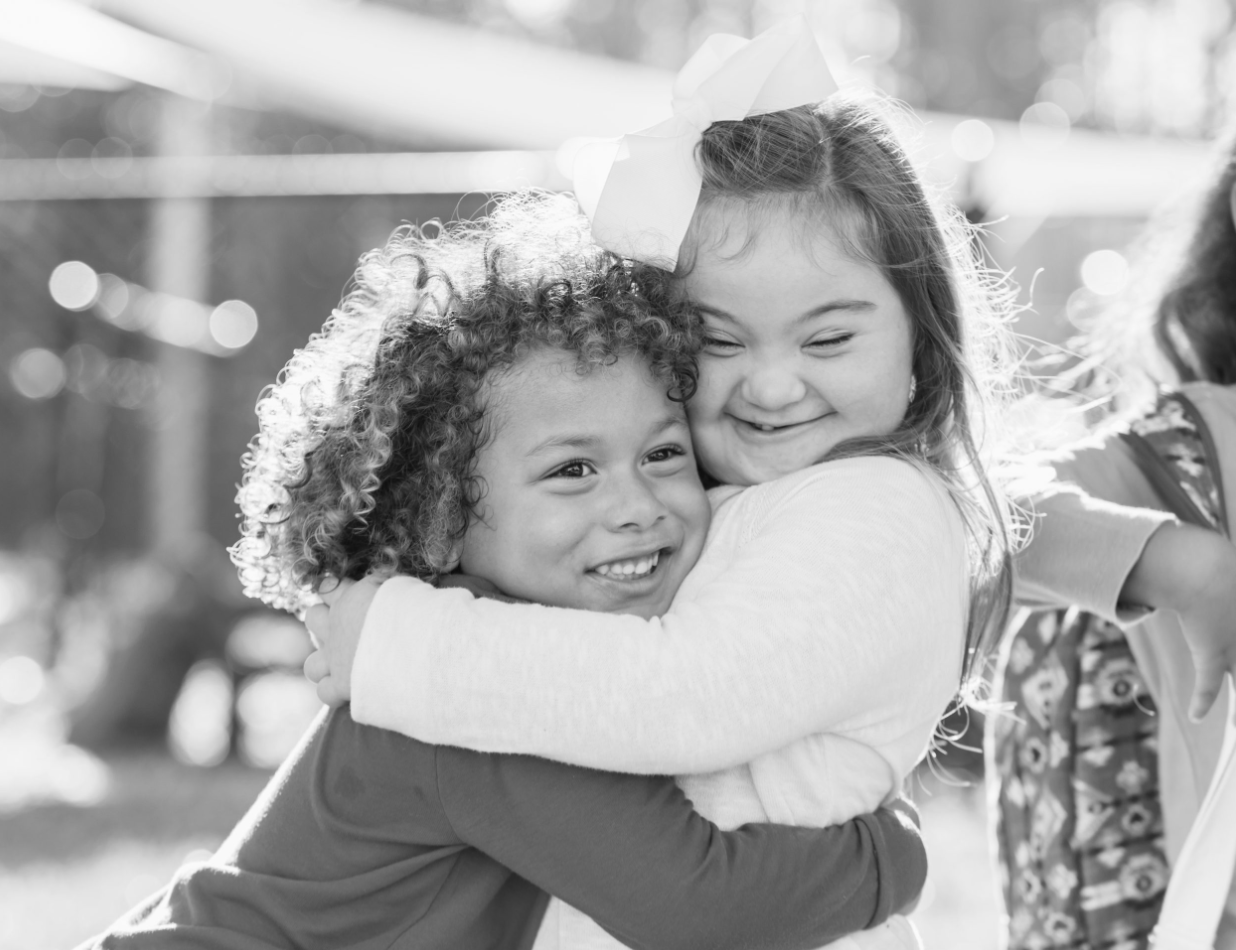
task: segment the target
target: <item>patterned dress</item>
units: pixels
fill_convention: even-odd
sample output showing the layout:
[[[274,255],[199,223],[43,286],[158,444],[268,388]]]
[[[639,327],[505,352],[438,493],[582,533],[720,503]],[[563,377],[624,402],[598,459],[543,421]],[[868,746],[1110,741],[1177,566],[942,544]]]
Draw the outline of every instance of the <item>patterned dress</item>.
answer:
[[[1075,609],[1032,614],[1009,640],[996,690],[1011,711],[989,716],[990,774],[1010,950],[1064,947],[1082,950],[1144,950],[1157,920],[1169,874],[1163,847],[1163,819],[1159,800],[1156,708],[1120,627]],[[1164,393],[1152,413],[1134,423],[1126,437],[1156,488],[1183,519],[1220,530],[1226,519],[1219,485],[1206,460],[1215,456],[1197,412],[1181,394]]]

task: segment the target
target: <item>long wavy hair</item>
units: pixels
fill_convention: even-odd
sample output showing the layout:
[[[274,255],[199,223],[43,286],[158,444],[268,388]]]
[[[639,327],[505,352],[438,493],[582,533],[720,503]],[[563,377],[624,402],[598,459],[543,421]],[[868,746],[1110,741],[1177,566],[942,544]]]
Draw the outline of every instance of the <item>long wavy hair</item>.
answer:
[[[980,266],[970,227],[957,211],[931,196],[878,101],[835,95],[820,104],[710,125],[696,151],[703,178],[700,208],[675,275],[688,274],[699,246],[726,236],[706,233],[709,208],[724,203],[742,203],[755,223],[748,240],[757,240],[760,216],[793,214],[808,226],[827,223],[853,258],[877,266],[898,294],[913,326],[913,371],[918,389],[900,425],[889,434],[846,440],[828,453],[829,459],[875,454],[894,455],[927,465],[944,480],[963,515],[970,544],[972,593],[963,676],[964,683],[1002,630],[1011,600],[1012,515],[999,483],[988,474],[998,420],[1012,387],[1014,361],[1007,328],[1010,294]]]
[[[1078,347],[1092,357],[1092,365],[1112,372],[1098,372],[1084,384],[1088,395],[1117,396],[1122,409],[1135,413],[1153,398],[1153,385],[1200,381],[1236,386],[1236,228],[1232,196],[1236,181],[1236,124],[1234,120],[1215,146],[1209,172],[1194,188],[1159,211],[1132,249],[1131,280],[1123,293],[1090,321]]]
[[[687,400],[696,388],[697,321],[676,297],[663,272],[624,262],[590,243],[586,222],[569,199],[526,193],[497,202],[487,220],[398,230],[385,246],[365,255],[341,304],[303,350],[299,350],[257,404],[260,429],[242,460],[244,475],[238,498],[242,514],[242,539],[230,550],[247,593],[279,608],[301,612],[327,577],[356,579],[370,572],[408,574],[431,580],[454,568],[452,556],[484,489],[474,472],[477,454],[490,436],[485,385],[534,349],[547,347],[576,355],[581,373],[631,354],[643,360],[675,400]]]

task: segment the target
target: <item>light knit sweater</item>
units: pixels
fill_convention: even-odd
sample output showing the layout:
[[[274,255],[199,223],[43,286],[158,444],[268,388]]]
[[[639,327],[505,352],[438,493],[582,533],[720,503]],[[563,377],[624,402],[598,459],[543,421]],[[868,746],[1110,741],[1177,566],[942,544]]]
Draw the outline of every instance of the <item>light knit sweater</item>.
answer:
[[[958,688],[968,594],[966,544],[959,512],[939,479],[903,461],[870,457],[825,463],[753,488],[713,490],[714,519],[704,551],[665,617],[651,619],[477,600],[465,591],[438,591],[413,579],[397,578],[382,585],[367,616],[351,679],[354,718],[431,742],[491,751],[528,753],[609,770],[675,774],[700,813],[727,828],[756,821],[824,826],[872,810],[894,791],[928,748],[935,725]],[[1062,494],[1047,503],[1088,528],[1110,520],[1128,551],[1110,561],[1113,577],[1061,595],[1111,615],[1120,584],[1161,518],[1123,519],[1074,495]],[[615,947],[611,939],[570,907],[554,904],[536,947]],[[904,919],[847,940],[853,946],[907,946],[915,940]]]

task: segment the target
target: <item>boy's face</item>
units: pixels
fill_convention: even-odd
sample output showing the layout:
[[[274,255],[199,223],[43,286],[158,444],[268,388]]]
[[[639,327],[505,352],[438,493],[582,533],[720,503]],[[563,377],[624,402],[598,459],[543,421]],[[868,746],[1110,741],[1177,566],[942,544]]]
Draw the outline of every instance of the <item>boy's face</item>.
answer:
[[[629,357],[580,375],[574,354],[541,347],[491,383],[486,394],[491,440],[479,451],[475,474],[484,481],[484,493],[464,540],[460,565],[465,572],[490,580],[510,595],[549,605],[638,615],[647,618],[663,613],[700,553],[710,519],[710,509],[699,479],[683,408],[667,398],[666,386],[654,378],[641,360]]]

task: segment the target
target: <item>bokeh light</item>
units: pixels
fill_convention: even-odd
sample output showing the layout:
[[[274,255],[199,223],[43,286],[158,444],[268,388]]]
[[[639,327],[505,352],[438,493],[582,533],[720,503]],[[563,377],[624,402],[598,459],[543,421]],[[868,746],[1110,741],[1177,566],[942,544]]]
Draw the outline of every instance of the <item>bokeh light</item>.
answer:
[[[91,153],[91,164],[96,173],[105,178],[120,178],[132,167],[132,149],[125,140],[110,136],[103,139],[94,146]]]
[[[58,169],[62,175],[71,180],[81,180],[90,176],[91,170],[89,163],[82,161],[90,159],[94,148],[93,144],[84,138],[72,138],[62,144],[57,153],[56,160]]]
[[[137,409],[152,402],[158,391],[159,378],[157,369],[151,364],[127,358],[120,358],[111,361],[107,369],[108,398],[111,403],[124,409]]]
[[[0,624],[6,623],[19,616],[28,606],[34,595],[32,585],[17,572],[0,571]]]
[[[877,63],[887,62],[896,53],[901,41],[901,13],[895,5],[887,0],[868,0],[864,3],[851,7],[843,21],[842,37],[845,46],[852,56],[865,58]]]
[[[76,540],[87,540],[99,532],[105,520],[105,507],[101,498],[93,492],[86,489],[74,489],[64,494],[56,506],[55,519],[58,528],[66,537]]]
[[[505,0],[505,5],[510,12],[519,19],[532,26],[546,26],[554,24],[564,16],[571,4],[571,0]]]
[[[12,113],[19,113],[28,109],[38,101],[40,94],[38,90],[31,85],[21,83],[17,84],[0,84],[0,110]]]
[[[181,866],[202,863],[209,861],[213,856],[214,852],[206,848],[194,848],[185,854],[181,861]]]
[[[322,706],[312,685],[300,674],[273,672],[252,677],[246,681],[237,698],[236,709],[240,726],[239,751],[249,764],[264,768],[274,768],[290,753]]]
[[[1050,102],[1061,108],[1071,122],[1075,122],[1085,113],[1087,106],[1085,93],[1078,84],[1070,79],[1058,77],[1049,80],[1040,86],[1036,98],[1039,103]]]
[[[0,700],[11,705],[25,705],[35,700],[42,693],[45,683],[43,668],[32,658],[20,655],[11,657],[0,663]]]
[[[1063,146],[1068,137],[1071,126],[1071,122],[1068,115],[1062,107],[1054,102],[1044,101],[1032,105],[1023,112],[1019,124],[1019,130],[1023,141],[1030,147],[1040,151],[1053,151]]]
[[[256,311],[248,304],[239,300],[229,300],[219,305],[211,312],[208,325],[210,334],[216,343],[228,349],[238,349],[247,345],[256,335],[258,328],[258,317]]]
[[[1081,279],[1086,288],[1095,294],[1104,296],[1112,295],[1120,292],[1127,282],[1129,269],[1125,257],[1117,251],[1109,249],[1102,249],[1091,253],[1084,258],[1080,268]]]
[[[45,348],[32,348],[20,353],[10,366],[10,380],[15,389],[26,398],[38,400],[54,397],[64,388],[66,381],[66,370],[63,362],[58,355]]]
[[[113,274],[106,273],[99,275],[99,291],[96,303],[98,309],[106,319],[112,322],[119,322],[120,318],[130,301],[130,290],[127,282]]]
[[[53,271],[49,280],[49,290],[54,301],[66,309],[78,311],[87,309],[92,306],[98,298],[100,287],[99,277],[92,267],[80,261],[68,261],[60,264]]]
[[[233,693],[230,675],[220,662],[206,659],[194,665],[186,676],[173,706],[169,721],[168,741],[173,755],[182,762],[199,766],[219,765],[227,756],[231,739],[231,712]]]
[[[161,341],[183,347],[194,347],[200,344],[206,336],[208,313],[202,305],[190,300],[163,293],[147,293],[144,298],[148,306],[149,330],[150,334]]]
[[[67,374],[67,387],[72,391],[92,399],[99,399],[102,395],[99,388],[105,383],[108,369],[108,357],[99,348],[87,343],[79,343],[69,348],[64,357],[64,362]]]
[[[1067,299],[1065,306],[1066,318],[1077,327],[1095,314],[1098,309],[1098,297],[1088,288],[1083,286],[1074,290]]]
[[[972,162],[981,161],[990,155],[995,145],[995,137],[991,126],[979,119],[968,119],[956,124],[951,137],[951,142],[954,152],[965,161]]]

